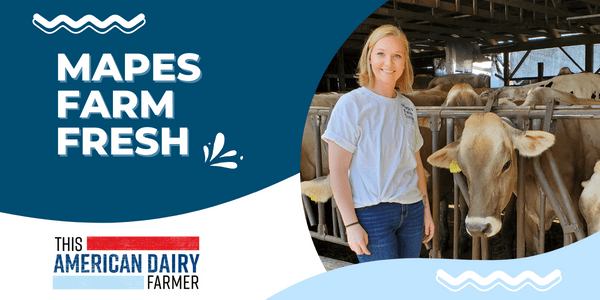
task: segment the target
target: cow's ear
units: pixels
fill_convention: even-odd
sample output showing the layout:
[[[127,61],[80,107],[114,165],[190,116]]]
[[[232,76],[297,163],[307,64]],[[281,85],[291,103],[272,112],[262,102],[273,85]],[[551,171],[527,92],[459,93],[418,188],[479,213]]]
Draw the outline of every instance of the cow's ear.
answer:
[[[427,159],[427,162],[436,167],[449,169],[452,161],[456,159],[456,155],[458,147],[460,144],[460,140],[459,140],[447,145],[443,148],[430,155]]]
[[[528,130],[526,131],[521,131],[520,133],[513,136],[513,142],[514,148],[518,150],[521,155],[528,157],[534,157],[539,155],[549,148],[554,144],[555,138],[553,134],[543,131],[533,130]]]

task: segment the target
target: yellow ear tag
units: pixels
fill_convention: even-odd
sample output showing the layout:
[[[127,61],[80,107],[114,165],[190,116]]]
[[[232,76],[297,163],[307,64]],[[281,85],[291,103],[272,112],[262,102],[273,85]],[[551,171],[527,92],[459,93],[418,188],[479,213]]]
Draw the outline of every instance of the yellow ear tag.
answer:
[[[461,170],[459,166],[458,165],[456,160],[452,160],[450,165],[450,169],[449,167],[451,173],[457,173],[461,172]]]

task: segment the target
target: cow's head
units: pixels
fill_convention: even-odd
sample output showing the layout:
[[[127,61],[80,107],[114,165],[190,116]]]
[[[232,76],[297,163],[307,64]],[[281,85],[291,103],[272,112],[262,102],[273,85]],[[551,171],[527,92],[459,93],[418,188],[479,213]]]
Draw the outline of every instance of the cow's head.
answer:
[[[473,115],[467,119],[461,139],[444,147],[430,156],[427,160],[433,166],[449,169],[451,164],[457,164],[467,179],[470,197],[468,214],[466,220],[467,231],[474,236],[485,236],[490,237],[498,233],[501,227],[501,213],[508,203],[512,193],[516,192],[517,172],[517,153],[513,150],[518,149],[520,154],[529,157],[537,156],[554,144],[554,135],[543,131],[522,131],[512,127],[495,114],[491,113]]]

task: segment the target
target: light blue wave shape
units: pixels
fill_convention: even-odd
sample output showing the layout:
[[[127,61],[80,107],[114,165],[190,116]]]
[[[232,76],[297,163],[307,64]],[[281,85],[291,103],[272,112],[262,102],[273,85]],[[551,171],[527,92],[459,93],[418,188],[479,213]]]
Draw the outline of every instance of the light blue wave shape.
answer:
[[[52,34],[63,28],[74,34],[78,34],[87,29],[90,28],[97,32],[97,33],[104,34],[116,27],[124,33],[126,34],[130,34],[136,31],[145,24],[145,14],[140,14],[130,21],[124,19],[118,15],[112,15],[102,22],[93,15],[87,15],[76,21],[65,15],[60,15],[51,21],[48,21],[40,15],[36,13],[33,17],[32,23],[41,30],[47,34]],[[120,27],[127,29],[134,29],[132,30],[125,30]],[[64,24],[70,26],[73,30],[66,26]],[[89,25],[88,23],[95,25],[93,26]],[[95,27],[99,28],[100,30],[96,29]],[[121,27],[117,26],[118,23]]]

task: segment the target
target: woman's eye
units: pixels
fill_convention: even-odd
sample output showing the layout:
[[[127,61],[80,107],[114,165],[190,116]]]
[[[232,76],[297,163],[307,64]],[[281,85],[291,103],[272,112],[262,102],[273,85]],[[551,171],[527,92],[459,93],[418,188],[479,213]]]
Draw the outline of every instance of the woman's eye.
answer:
[[[502,172],[506,171],[510,166],[511,162],[510,159],[509,161],[505,163],[502,169]]]
[[[378,52],[377,55],[382,56],[385,54],[381,52]]]
[[[399,54],[395,55],[396,58],[401,58],[401,55],[397,55]]]

